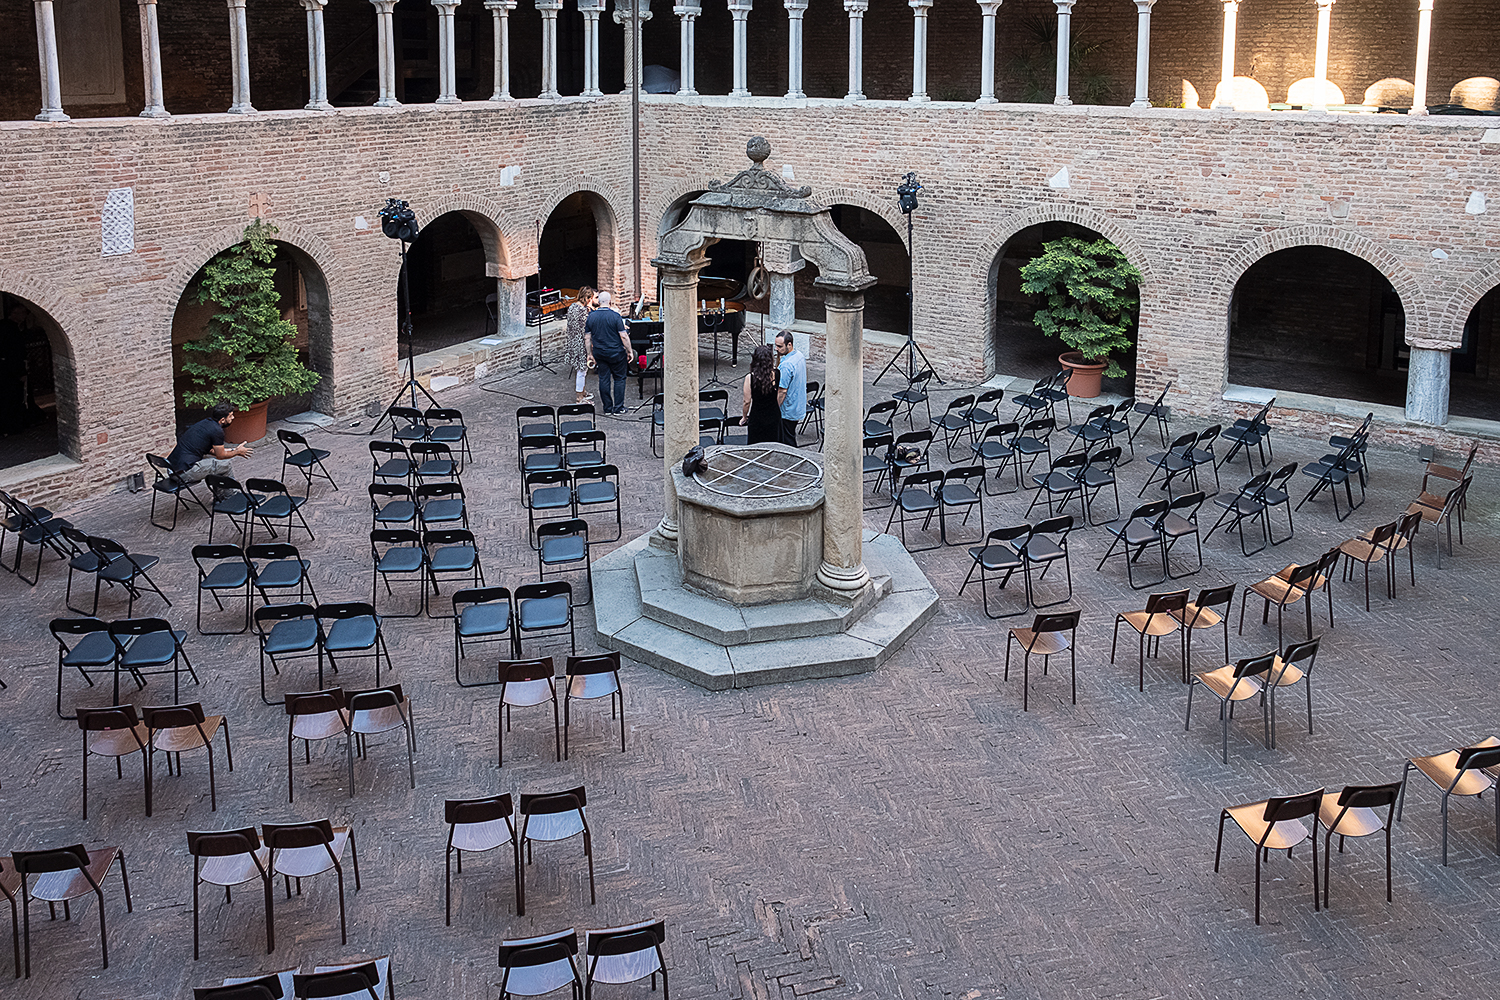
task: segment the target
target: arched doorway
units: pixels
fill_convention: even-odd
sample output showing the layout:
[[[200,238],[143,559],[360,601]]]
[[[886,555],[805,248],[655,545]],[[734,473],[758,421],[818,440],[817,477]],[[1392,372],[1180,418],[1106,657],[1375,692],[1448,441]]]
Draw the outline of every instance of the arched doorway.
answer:
[[[78,431],[76,378],[71,348],[60,326],[43,310],[21,297],[0,293],[0,468],[7,468],[59,454],[81,461]]]
[[[1390,282],[1370,263],[1342,250],[1309,244],[1278,251],[1259,259],[1238,280],[1231,301],[1228,320],[1228,382],[1239,385],[1401,406],[1405,404],[1408,349],[1405,343],[1404,307]]]
[[[1500,359],[1495,358],[1493,350],[1500,327],[1500,285],[1485,294],[1471,311],[1465,323],[1462,345],[1451,354],[1450,415],[1500,420]]]
[[[601,273],[608,279],[608,271],[600,267],[600,234],[607,229],[601,223],[602,204],[597,197],[588,192],[576,192],[563,199],[551,212],[541,232],[539,250],[539,275],[542,288],[575,289],[585,284],[599,288]]]
[[[864,250],[869,270],[878,283],[865,291],[864,327],[866,331],[881,331],[905,336],[909,327],[910,260],[904,240],[882,216],[863,208],[845,203],[830,206],[830,215],[836,227],[851,241]],[[798,319],[823,319],[822,294],[812,284],[812,277],[798,273]]]
[[[1019,231],[1006,242],[992,262],[988,279],[988,293],[991,305],[991,338],[995,374],[1033,380],[1056,374],[1059,369],[1059,356],[1071,349],[1059,339],[1043,334],[1033,318],[1043,299],[1021,291],[1021,268],[1043,254],[1045,245],[1054,240],[1072,238],[1093,241],[1105,238],[1101,233],[1078,224],[1065,221],[1047,221]],[[1133,346],[1124,356],[1115,359],[1128,374],[1124,379],[1104,379],[1104,390],[1130,394],[1133,390],[1136,350]],[[1131,325],[1132,338],[1138,334],[1138,304]]]
[[[485,336],[495,328],[491,312],[495,307],[497,292],[495,279],[487,275],[488,250],[475,221],[463,212],[447,212],[425,223],[407,251],[409,306],[411,311],[413,355],[419,355]]]

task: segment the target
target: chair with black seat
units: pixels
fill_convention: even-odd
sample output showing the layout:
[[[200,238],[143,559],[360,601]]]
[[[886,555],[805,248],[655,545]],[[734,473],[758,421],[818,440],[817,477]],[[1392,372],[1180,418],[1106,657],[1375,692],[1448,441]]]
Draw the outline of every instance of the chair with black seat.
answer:
[[[1293,508],[1290,502],[1289,479],[1299,471],[1298,463],[1286,463],[1270,476],[1259,498],[1266,508],[1266,519],[1265,528],[1268,542],[1274,546],[1289,540],[1294,536]],[[1270,509],[1279,506],[1285,508],[1288,520],[1289,534],[1283,538],[1277,539],[1270,525]]]
[[[309,561],[302,558],[297,547],[289,543],[257,543],[244,551],[251,565],[253,587],[258,590],[264,603],[272,604],[273,591],[277,594],[288,593],[295,588],[298,602],[303,602],[310,596],[315,603],[317,595],[309,574]]]
[[[71,547],[72,554],[68,562],[68,574],[65,590],[65,605],[67,609],[81,615],[97,615],[98,587],[94,587],[95,595],[93,606],[87,610],[71,605],[71,586],[75,572],[86,575],[95,576],[108,563],[103,555],[95,550],[90,544],[88,535],[75,527],[69,525],[61,529],[61,540]]]
[[[518,461],[523,478],[531,473],[564,470],[563,439],[558,434],[536,434],[522,436],[518,441]]]
[[[703,448],[722,443],[722,437],[725,418],[704,417],[699,419],[698,426],[699,434],[698,445]]]
[[[460,481],[424,483],[417,486],[413,493],[418,510],[418,518],[423,530],[443,529],[461,526],[466,529],[470,527],[465,491]]]
[[[1394,584],[1391,570],[1392,562],[1386,559],[1393,554],[1392,544],[1399,526],[1399,520],[1375,527],[1365,534],[1342,542],[1338,547],[1343,557],[1343,579],[1348,582],[1352,577],[1354,564],[1360,564],[1363,569],[1366,610],[1370,612],[1369,583],[1369,571],[1372,563],[1384,562],[1387,576],[1387,595],[1393,597]]]
[[[283,824],[262,824],[263,840],[271,852],[271,875],[281,875],[286,882],[287,898],[291,899],[291,881],[296,880],[297,894],[301,895],[301,881],[333,870],[337,878],[340,911],[341,943],[347,945],[347,935],[342,857],[347,844],[352,860],[356,891],[360,890],[360,881],[356,837],[351,827],[335,827],[327,818],[317,821]]]
[[[184,480],[170,465],[164,457],[147,453],[145,458],[154,475],[152,486],[152,501],[149,519],[152,525],[167,531],[175,530],[180,511],[190,508],[189,499],[207,514],[208,508],[193,488],[193,484]],[[173,517],[170,525],[161,524],[155,521],[157,499],[161,496],[168,496],[172,498]]]
[[[433,407],[424,412],[424,419],[429,428],[427,440],[448,445],[459,457],[460,464],[467,460],[471,462],[473,457],[462,412],[456,409],[444,407]]]
[[[1222,761],[1227,765],[1227,735],[1233,704],[1254,699],[1260,700],[1265,745],[1270,748],[1269,718],[1267,708],[1266,688],[1275,682],[1272,672],[1276,665],[1277,654],[1275,650],[1264,654],[1243,658],[1231,664],[1191,674],[1184,731],[1190,730],[1192,700],[1194,691],[1201,686],[1219,701],[1222,736]]]
[[[310,742],[349,735],[350,713],[347,708],[346,695],[342,688],[335,687],[311,692],[294,692],[286,694],[283,705],[288,721],[288,802],[294,802],[293,746],[296,739],[304,741],[305,763],[310,763]]]
[[[652,406],[652,412],[649,435],[649,443],[653,456],[662,457],[662,453],[658,450],[657,443],[659,436],[664,443],[665,437],[664,395],[659,392],[653,395]]]
[[[117,650],[117,661],[120,670],[128,671],[139,681],[152,674],[171,674],[173,678],[173,703],[180,702],[180,674],[185,667],[195,684],[200,682],[182,644],[187,633],[173,629],[167,621],[157,618],[115,620],[109,626],[109,632]],[[117,670],[115,699],[118,704],[118,674]]]
[[[384,656],[387,669],[391,664],[380,620],[374,605],[361,602],[322,603],[314,610],[321,629],[323,652],[327,657],[334,672],[338,671],[337,657],[364,654],[374,658],[376,686],[380,684],[380,659]]]
[[[940,503],[939,509],[940,537],[945,545],[970,545],[983,540],[985,536],[985,518],[983,506],[983,495],[985,470],[982,465],[959,466],[948,471],[935,494]],[[975,508],[979,514],[978,537],[970,540],[955,540],[950,537],[947,528],[947,521],[961,511],[963,516],[958,525],[965,525]]]
[[[1320,640],[1316,638],[1311,640],[1293,644],[1278,655],[1268,676],[1268,685],[1270,749],[1276,749],[1276,700],[1278,691],[1302,683],[1305,689],[1308,726],[1309,734],[1313,733],[1311,678],[1319,648]]]
[[[209,510],[210,520],[208,542],[212,543],[215,525],[219,515],[225,516],[240,535],[241,544],[247,544],[251,539],[251,527],[254,509],[254,499],[237,480],[226,476],[208,475],[204,480],[211,492],[212,502]]]
[[[152,794],[149,755],[150,735],[132,704],[96,708],[80,707],[76,709],[77,724],[83,735],[82,798],[82,819],[88,820],[88,770],[89,758],[96,755],[114,759],[117,767],[117,780],[123,777],[122,758],[138,753],[142,755],[143,789],[146,816],[150,817],[152,810]]]
[[[596,904],[596,899],[591,831],[586,818],[586,789],[582,785],[568,790],[546,793],[522,794],[519,799],[519,814],[518,849],[522,853],[521,876],[518,915],[524,914],[526,868],[532,861],[532,845],[536,842],[557,842],[581,835],[589,872],[591,906]]]
[[[728,413],[728,390],[720,388],[699,391],[699,420],[705,419],[722,421]]]
[[[904,414],[910,427],[915,428],[914,415],[915,406],[922,405],[926,408],[926,423],[930,425],[933,421],[928,390],[928,385],[936,374],[930,369],[925,369],[916,373],[906,387],[893,393],[891,398],[898,405],[892,412],[892,424]]]
[[[459,463],[455,461],[452,450],[449,445],[438,442],[416,442],[411,446],[410,453],[412,457],[412,477],[417,485],[431,481],[461,481],[461,471]]]
[[[284,449],[281,474],[281,479],[284,480],[286,470],[289,466],[295,468],[303,474],[307,481],[306,496],[310,495],[311,481],[315,478],[325,478],[337,492],[338,486],[322,461],[332,455],[329,450],[312,447],[302,434],[284,429],[278,429],[277,436]]]
[[[996,490],[986,484],[986,492],[992,495],[1004,495],[1018,491],[1022,486],[1020,465],[1011,442],[1019,432],[1019,425],[1011,421],[992,425],[971,445],[971,449],[987,470],[993,469],[997,483],[1002,478],[1007,465],[1012,466],[1016,482],[1016,489],[1001,491]]]
[[[1056,406],[1060,403],[1064,405],[1066,417],[1059,424],[1065,426],[1072,422],[1071,409],[1071,397],[1067,389],[1072,373],[1069,369],[1062,369],[1036,391],[1040,397],[1046,400],[1049,406],[1048,415],[1057,418]]]
[[[12,919],[14,972],[17,979],[21,978],[22,971],[20,949],[20,921],[17,904],[21,890],[21,878],[15,871],[11,857],[0,855],[0,898],[4,898],[10,905]]]
[[[1051,415],[1052,402],[1045,392],[1052,384],[1054,375],[1035,381],[1027,392],[1013,396],[1012,401],[1017,405],[1013,420],[1023,423]]]
[[[568,434],[596,429],[596,409],[592,403],[577,403],[560,406],[557,410],[558,433],[566,438]]]
[[[1057,426],[1055,420],[1051,416],[1027,421],[1022,424],[1010,444],[1016,455],[1015,460],[1018,466],[1018,480],[1023,471],[1029,473],[1039,457],[1045,455],[1048,463],[1052,461],[1049,438]],[[1019,464],[1024,461],[1025,465],[1023,470]]]
[[[169,776],[173,773],[174,757],[176,775],[181,776],[181,754],[203,748],[207,751],[211,810],[216,812],[216,786],[213,741],[222,727],[228,769],[233,772],[232,751],[228,722],[223,715],[207,715],[199,702],[179,705],[142,707],[142,720],[149,734],[147,771],[148,787],[154,782],[154,753],[163,752],[167,760]]]
[[[586,605],[592,603],[592,571],[587,522],[580,518],[550,522],[539,527],[537,531],[538,541],[537,551],[539,578],[545,583],[547,571],[562,572],[582,570],[586,576],[582,587],[575,589],[575,593],[582,591],[584,598],[577,606]]]
[[[23,917],[24,967],[26,979],[31,977],[29,918],[31,900],[47,901],[50,910],[57,902],[63,903],[65,918],[69,916],[71,901],[93,894],[97,900],[100,926],[102,967],[108,969],[107,931],[102,883],[112,865],[118,862],[126,900],[127,912],[133,912],[123,852],[119,847],[106,847],[90,850],[80,844],[59,848],[12,852],[11,861],[19,880]]]
[[[390,1000],[391,989],[388,977],[389,956],[377,960],[329,967],[318,966],[313,973],[298,973],[293,976],[293,1000],[347,1000],[351,997],[375,1000]]]
[[[1095,570],[1101,570],[1110,557],[1117,555],[1125,556],[1128,582],[1131,588],[1137,590],[1156,585],[1167,579],[1166,545],[1160,527],[1169,507],[1168,501],[1154,501],[1135,508],[1122,525],[1106,525],[1106,529],[1113,537]],[[1134,579],[1134,566],[1142,555],[1154,545],[1161,555],[1162,576],[1138,584]]]
[[[1021,553],[1027,562],[1026,575],[1030,604],[1038,609],[1064,603],[1072,598],[1071,570],[1068,543],[1068,537],[1074,526],[1074,518],[1069,514],[1043,520],[1036,524],[1021,548]],[[1041,602],[1036,601],[1035,585],[1040,583],[1051,568],[1059,561],[1063,563],[1067,586],[1067,595],[1055,601]],[[1041,572],[1033,576],[1031,571],[1033,566],[1041,566]]]
[[[863,423],[863,435],[869,437],[887,435],[894,435],[893,423],[899,403],[894,399],[889,399],[876,402],[870,406],[865,415]]]
[[[914,473],[899,482],[886,529],[888,534],[892,523],[899,519],[899,528],[903,546],[909,551],[924,551],[942,547],[941,520],[938,540],[933,544],[913,549],[906,545],[905,525],[909,519],[921,520],[920,530],[928,530],[935,515],[940,514],[941,504],[939,498],[946,475],[941,469]]]
[[[504,734],[511,728],[513,708],[551,704],[554,717],[555,761],[562,759],[559,705],[554,678],[555,674],[554,660],[550,656],[530,659],[500,659],[498,666],[499,688],[499,716],[497,720],[497,758],[499,766],[503,768],[503,752]]]
[[[1221,488],[1214,446],[1214,442],[1221,434],[1223,425],[1215,424],[1200,432],[1195,443],[1187,449],[1185,456],[1191,465],[1190,476],[1194,483],[1195,489],[1200,488],[1198,470],[1206,467],[1214,472],[1216,490]]]
[[[458,874],[462,875],[462,859],[464,852],[482,853],[508,845],[511,849],[514,885],[519,898],[519,861],[516,832],[513,820],[513,800],[510,793],[471,799],[445,800],[444,820],[450,827],[445,854],[445,923],[451,927],[451,887],[453,867],[456,857]]]
[[[540,435],[559,435],[557,412],[554,407],[546,405],[529,405],[516,408],[515,413],[518,439]]]
[[[1032,474],[1031,479],[1036,488],[1031,502],[1024,513],[1028,516],[1039,501],[1045,497],[1049,516],[1053,516],[1072,499],[1081,499],[1083,495],[1082,473],[1088,461],[1088,455],[1082,451],[1061,456],[1052,460],[1049,471]]]
[[[1400,820],[1404,810],[1404,798],[1409,772],[1415,768],[1441,790],[1442,837],[1442,865],[1447,866],[1449,799],[1453,796],[1479,796],[1495,787],[1500,770],[1500,740],[1491,736],[1473,745],[1450,750],[1440,754],[1408,759],[1403,770],[1402,789],[1396,816]],[[1500,795],[1496,795],[1496,850],[1500,853]]]
[[[413,407],[401,406],[390,406],[384,416],[392,421],[392,438],[396,441],[404,443],[427,440],[429,429],[421,411]]]
[[[881,485],[890,470],[889,457],[894,448],[894,436],[889,433],[874,435],[864,435],[862,442],[862,482],[867,485],[872,472],[875,476],[875,482],[870,489],[877,494],[881,494]],[[877,505],[867,505],[866,509],[878,509],[889,505],[889,497],[887,493],[884,503]]]
[[[1193,479],[1195,468],[1188,454],[1199,439],[1197,433],[1190,432],[1175,438],[1166,452],[1149,454],[1145,460],[1153,469],[1137,494],[1139,498],[1157,479],[1159,473],[1165,476],[1160,488],[1166,490],[1169,501],[1173,498],[1172,485],[1178,478],[1186,477],[1193,482],[1193,489],[1197,489],[1196,483]]]
[[[657,974],[661,974],[663,1000],[669,1000],[668,978],[662,947],[665,940],[665,924],[661,919],[622,926],[586,931],[584,938],[584,996],[591,1000],[594,983],[620,984],[631,983],[650,976],[653,993]]]
[[[170,607],[172,603],[149,574],[161,562],[158,556],[129,552],[120,542],[100,536],[88,536],[88,544],[100,564],[95,574],[95,609],[101,584],[122,587],[128,595],[127,616],[133,615],[133,604],[146,590],[154,593]]]
[[[386,687],[369,690],[345,692],[345,706],[348,718],[346,752],[349,767],[350,797],[354,795],[354,757],[366,758],[368,752],[368,737],[400,729],[404,731],[411,789],[415,789],[414,755],[416,748],[414,718],[411,702],[406,698],[400,684],[393,684]]]
[[[1110,662],[1115,663],[1119,629],[1123,622],[1138,632],[1138,690],[1144,692],[1144,659],[1149,654],[1157,657],[1161,638],[1175,632],[1179,635],[1180,657],[1184,682],[1187,676],[1186,630],[1182,628],[1180,616],[1188,604],[1189,591],[1184,590],[1150,595],[1144,610],[1118,613],[1115,618]]]
[[[1357,503],[1352,494],[1353,481],[1358,478],[1357,472],[1351,464],[1358,446],[1357,442],[1352,442],[1335,455],[1325,456],[1318,462],[1310,463],[1302,468],[1302,474],[1313,479],[1314,483],[1302,500],[1296,506],[1296,510],[1325,491],[1332,497],[1337,521],[1342,521],[1364,502],[1363,489],[1361,499]],[[1348,509],[1340,513],[1338,501],[1338,489],[1341,485],[1344,489]]]
[[[722,420],[718,431],[719,443],[726,445],[748,445],[748,426],[740,424],[741,419],[731,415]]]
[[[1206,500],[1205,494],[1199,491],[1181,495],[1169,503],[1167,511],[1160,522],[1167,573],[1173,580],[1196,574],[1203,567],[1202,544],[1197,517],[1199,509]],[[1171,553],[1176,544],[1186,537],[1193,537],[1197,550],[1197,561],[1194,567],[1181,573],[1171,573]]]
[[[575,700],[589,700],[610,697],[611,719],[619,717],[621,752],[625,752],[625,727],[623,705],[623,692],[619,681],[620,654],[616,651],[602,654],[566,657],[563,717],[563,760],[569,757],[570,705]]]
[[[1340,838],[1338,850],[1342,854],[1346,838],[1368,836],[1383,831],[1385,835],[1385,853],[1387,901],[1392,901],[1391,827],[1394,819],[1395,805],[1402,787],[1400,781],[1381,785],[1365,786],[1348,785],[1338,793],[1327,792],[1323,795],[1318,817],[1325,830],[1323,886],[1323,907],[1329,908],[1329,885],[1331,857],[1333,853],[1332,837],[1336,835]],[[1386,809],[1386,814],[1383,818],[1377,810]]]
[[[109,624],[93,617],[79,618],[53,618],[48,626],[58,646],[56,711],[59,719],[72,720],[77,715],[64,715],[62,709],[62,679],[65,668],[72,667],[82,675],[89,687],[95,686],[89,670],[115,667],[119,652],[109,633]]]
[[[592,429],[576,431],[564,435],[564,465],[570,472],[580,468],[607,464],[607,436],[603,430]]]
[[[372,460],[371,482],[395,482],[409,485],[414,469],[414,464],[407,446],[398,442],[371,441],[368,445]]]
[[[1004,402],[1005,393],[1004,389],[992,389],[978,395],[974,403],[965,414],[972,428],[972,435],[976,439],[981,435],[983,430],[999,421],[998,407]]]
[[[1114,522],[1119,519],[1121,512],[1116,469],[1120,463],[1122,452],[1118,446],[1109,446],[1092,453],[1081,473],[1083,511],[1086,522],[1095,526]],[[1105,523],[1095,520],[1092,514],[1092,508],[1097,498],[1105,487],[1112,488],[1116,505],[1116,514]]]
[[[1325,789],[1319,788],[1299,795],[1273,797],[1266,800],[1227,807],[1221,811],[1214,870],[1218,872],[1225,820],[1232,818],[1255,846],[1256,873],[1255,880],[1255,924],[1260,924],[1261,871],[1263,858],[1269,861],[1269,851],[1286,850],[1290,859],[1292,848],[1306,840],[1312,841],[1312,865],[1315,912],[1320,909],[1317,840],[1320,807],[1325,795]],[[1302,820],[1308,816],[1313,816],[1311,831]]]
[[[1264,403],[1256,413],[1248,419],[1238,419],[1220,435],[1233,444],[1219,460],[1219,465],[1228,465],[1242,449],[1246,453],[1248,472],[1254,473],[1254,455],[1259,454],[1263,468],[1267,465],[1267,456],[1274,457],[1274,453],[1270,448],[1269,410],[1274,403],[1274,397]]]
[[[1357,445],[1354,451],[1351,462],[1351,470],[1359,476],[1362,491],[1367,487],[1368,473],[1365,459],[1369,432],[1375,415],[1371,410],[1351,435],[1331,435],[1328,442],[1331,447],[1342,449],[1352,443]]]
[[[614,536],[597,540],[606,543],[618,540],[623,535],[621,501],[619,485],[619,470],[615,465],[606,464],[572,470],[572,488],[575,514],[581,518],[597,509],[606,514],[613,508],[616,520],[616,532]]]
[[[307,523],[301,509],[307,499],[293,496],[281,481],[269,479],[253,478],[246,480],[245,485],[254,499],[253,518],[265,524],[273,538],[277,537],[272,522],[284,520],[287,540],[291,541],[295,518],[297,525],[306,532],[310,541],[315,535]],[[247,541],[253,543],[253,521]]]
[[[55,517],[43,508],[34,507],[10,495],[6,503],[11,513],[6,522],[11,525],[9,530],[17,536],[16,554],[11,571],[29,585],[34,586],[39,579],[43,558],[48,551],[53,552],[61,561],[68,561],[72,555],[71,548],[62,541],[62,530],[72,525],[67,520]],[[36,569],[32,578],[26,578],[21,571],[24,549],[27,544],[37,546]]]
[[[511,591],[503,587],[466,588],[457,592],[451,598],[454,615],[454,658],[455,680],[460,687],[488,686],[496,681],[464,682],[459,674],[459,660],[466,657],[466,645],[470,643],[504,642],[502,658],[516,655],[516,635]]]
[[[824,417],[826,406],[823,384],[816,380],[809,380],[807,384],[806,401],[806,412],[799,427],[799,433],[805,433],[811,425],[817,440],[821,441],[824,434]]]
[[[1141,420],[1130,434],[1132,445],[1135,438],[1148,422],[1155,420],[1162,446],[1166,446],[1169,435],[1169,410],[1164,401],[1173,384],[1170,380],[1153,403],[1135,402],[1132,408],[1134,413],[1141,415]]]
[[[1004,679],[1008,682],[1011,642],[1014,641],[1023,653],[1023,711],[1029,711],[1029,657],[1034,654],[1043,656],[1045,676],[1052,656],[1067,650],[1070,654],[1072,677],[1071,681],[1072,703],[1076,706],[1076,632],[1081,612],[1074,610],[1066,612],[1049,614],[1038,614],[1030,628],[1010,628],[1007,638]]]
[[[1268,623],[1269,608],[1274,604],[1278,611],[1278,648],[1283,648],[1283,618],[1285,609],[1306,598],[1318,575],[1322,561],[1321,557],[1313,562],[1286,567],[1282,571],[1244,589],[1238,634],[1243,634],[1243,621],[1248,602],[1252,595],[1264,599],[1263,624]],[[1308,639],[1312,637],[1311,605],[1309,600],[1306,608]]]
[[[518,652],[527,634],[556,635],[566,630],[570,644],[570,652],[576,653],[576,638],[571,610],[572,585],[564,581],[547,581],[518,586],[514,592],[516,609],[517,645]]]
[[[1263,472],[1254,476],[1234,493],[1221,493],[1213,499],[1215,504],[1223,511],[1205,535],[1209,537],[1222,526],[1225,532],[1235,531],[1239,534],[1242,552],[1246,557],[1256,554],[1265,548],[1269,539],[1269,521],[1264,495],[1273,475],[1268,472]],[[1246,522],[1257,523],[1262,529],[1262,542],[1253,550],[1248,548],[1245,530]]]
[[[1134,459],[1134,438],[1130,431],[1129,418],[1137,399],[1133,395],[1124,399],[1114,407],[1109,417],[1104,419],[1103,425],[1110,435],[1109,443],[1112,447],[1117,439],[1123,437],[1131,451],[1131,457],[1123,459],[1120,464],[1127,464]]]
[[[238,545],[194,545],[190,551],[198,572],[196,623],[199,635],[243,634],[250,626],[252,570],[245,553]],[[220,593],[233,599],[235,591],[243,591],[244,609],[240,628],[226,631],[205,631],[202,624],[202,598],[205,592],[213,598],[219,611],[226,610]]]
[[[252,614],[260,649],[261,699],[267,705],[281,704],[281,700],[273,701],[267,697],[265,667],[268,659],[271,663],[273,672],[279,676],[280,672],[278,659],[295,659],[316,657],[318,662],[318,686],[322,686],[322,634],[314,606],[303,603],[282,605],[266,605],[255,610]]]
[[[188,851],[193,858],[194,870],[193,899],[194,961],[199,959],[199,885],[205,883],[225,888],[225,903],[231,902],[230,891],[233,887],[254,881],[260,881],[264,895],[266,922],[266,952],[271,955],[275,949],[270,860],[270,849],[262,846],[258,832],[253,826],[238,830],[218,831],[186,831]]]
[[[577,933],[572,927],[559,932],[529,938],[502,940],[499,947],[499,966],[503,969],[499,1000],[520,996],[537,996],[557,991],[565,987],[570,988],[570,995],[576,999],[584,995],[584,983],[573,960],[578,951]]]
[[[942,416],[932,420],[931,426],[935,433],[942,436],[944,440],[947,459],[952,462],[952,450],[958,439],[966,433],[972,434],[972,427],[968,418],[968,410],[974,405],[975,397],[970,393],[951,400]]]
[[[426,611],[428,569],[425,549],[421,545],[421,535],[413,529],[376,529],[369,533],[372,568],[371,606],[378,610],[378,593],[383,584],[388,597],[394,597],[392,577],[414,580],[419,588],[416,610],[410,613],[385,612],[386,617],[407,618],[419,617]]]
[[[1070,425],[1066,429],[1067,433],[1073,437],[1075,445],[1087,453],[1109,441],[1111,433],[1106,423],[1114,411],[1111,405],[1103,405],[1093,409],[1081,424]]]
[[[1237,585],[1231,584],[1223,586],[1200,590],[1198,596],[1176,615],[1185,632],[1185,663],[1184,682],[1192,670],[1192,638],[1194,631],[1223,627],[1224,662],[1229,662],[1229,640],[1228,619]]]
[[[1025,572],[1027,568],[1021,552],[1032,529],[1031,524],[1020,524],[990,531],[986,537],[984,545],[969,548],[972,564],[958,592],[960,596],[978,568],[983,610],[986,616],[992,619],[1015,617],[1029,609],[1029,589],[1027,602],[1018,611],[1003,613],[991,613],[988,604],[988,578],[990,574],[1003,574],[998,588],[1003,590],[1017,571]]]
[[[483,572],[473,533],[465,529],[452,530],[424,531],[421,536],[421,543],[426,555],[426,561],[431,590],[426,609],[429,617],[445,618],[450,616],[433,614],[433,598],[440,596],[439,576],[464,578],[470,588],[482,587],[484,583]]]
[[[529,473],[525,475],[523,485],[523,498],[528,518],[528,545],[536,549],[535,535],[539,526],[550,520],[571,519],[574,515],[575,496],[573,486],[574,474],[562,469]],[[607,468],[600,466],[592,468]]]

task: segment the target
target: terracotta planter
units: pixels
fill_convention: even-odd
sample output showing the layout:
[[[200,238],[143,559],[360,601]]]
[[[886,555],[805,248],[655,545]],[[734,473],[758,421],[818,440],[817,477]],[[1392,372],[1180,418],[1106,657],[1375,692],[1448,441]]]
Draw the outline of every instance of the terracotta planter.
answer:
[[[254,443],[266,437],[268,401],[262,401],[251,406],[248,410],[236,412],[234,421],[225,429],[225,440],[227,444]]]
[[[1086,361],[1078,352],[1068,352],[1059,357],[1060,364],[1070,372],[1066,385],[1068,394],[1075,398],[1095,398],[1100,394],[1102,374],[1107,369],[1107,363]]]

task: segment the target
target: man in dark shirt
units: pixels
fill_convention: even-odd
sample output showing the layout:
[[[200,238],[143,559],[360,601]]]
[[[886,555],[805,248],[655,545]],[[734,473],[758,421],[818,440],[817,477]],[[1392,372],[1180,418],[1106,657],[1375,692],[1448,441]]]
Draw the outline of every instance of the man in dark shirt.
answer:
[[[234,421],[234,411],[228,404],[220,403],[209,410],[208,416],[184,430],[179,437],[176,446],[167,458],[169,465],[185,481],[190,483],[199,482],[211,475],[227,476],[233,471],[229,458],[252,455],[252,448],[243,444],[226,449],[224,430]]]
[[[625,412],[627,366],[632,349],[627,326],[622,316],[609,306],[610,292],[600,292],[597,297],[598,305],[588,316],[585,327],[599,370],[599,391],[603,411],[608,414],[620,414]]]

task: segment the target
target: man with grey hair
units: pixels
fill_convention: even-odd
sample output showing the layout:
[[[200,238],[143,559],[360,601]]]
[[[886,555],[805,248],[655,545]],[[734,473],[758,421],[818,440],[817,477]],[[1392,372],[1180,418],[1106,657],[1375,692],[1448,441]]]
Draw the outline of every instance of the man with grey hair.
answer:
[[[603,412],[607,414],[623,414],[625,410],[627,365],[633,351],[626,322],[621,315],[610,306],[611,294],[602,290],[597,296],[597,306],[588,316],[585,327],[599,370],[599,394]]]

